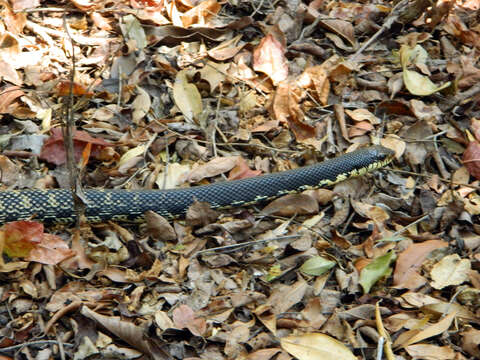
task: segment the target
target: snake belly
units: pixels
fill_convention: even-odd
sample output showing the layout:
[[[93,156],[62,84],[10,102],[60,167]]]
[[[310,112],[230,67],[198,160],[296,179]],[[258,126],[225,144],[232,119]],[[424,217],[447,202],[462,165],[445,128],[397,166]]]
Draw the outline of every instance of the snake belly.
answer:
[[[352,177],[356,177],[385,166],[393,159],[393,151],[381,146],[364,148],[317,164],[292,170],[239,180],[219,182],[207,185],[167,190],[129,190],[119,189],[105,190],[85,189],[86,203],[85,215],[88,222],[100,222],[108,220],[134,222],[141,221],[145,212],[151,210],[169,219],[185,216],[188,207],[196,200],[210,203],[213,209],[223,209],[254,204],[288,194],[329,186]],[[46,190],[26,190],[0,191],[0,223],[18,220],[32,219],[49,223],[73,223],[76,219],[71,191],[67,189],[48,189]]]

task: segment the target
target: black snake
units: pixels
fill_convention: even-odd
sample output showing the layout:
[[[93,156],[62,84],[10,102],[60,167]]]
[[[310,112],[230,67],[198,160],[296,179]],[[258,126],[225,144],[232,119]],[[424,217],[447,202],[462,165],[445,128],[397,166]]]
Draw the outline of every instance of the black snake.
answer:
[[[219,209],[250,205],[275,198],[285,194],[300,192],[309,189],[314,189],[331,185],[349,178],[359,176],[382,167],[389,163],[393,157],[393,151],[381,146],[365,148],[313,165],[292,170],[239,180],[219,182],[207,185],[167,190],[108,190],[86,189],[85,193],[87,201],[85,215],[88,222],[99,222],[110,220],[135,222],[140,220],[148,209],[170,219],[184,216],[189,206],[196,200],[210,203],[212,208]],[[73,223],[76,219],[71,192],[65,189],[57,189],[37,190],[26,190],[0,191],[0,223],[17,220],[32,219],[49,223]]]

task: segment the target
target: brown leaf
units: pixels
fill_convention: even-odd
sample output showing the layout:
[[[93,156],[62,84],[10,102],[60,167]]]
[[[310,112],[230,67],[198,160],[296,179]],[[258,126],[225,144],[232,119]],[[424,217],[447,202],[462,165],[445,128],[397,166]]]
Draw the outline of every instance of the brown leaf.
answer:
[[[15,108],[14,101],[18,98],[26,94],[16,86],[11,86],[3,89],[3,90],[0,94],[0,114],[7,114],[11,113],[14,109]],[[2,78],[2,74],[0,72],[0,78]]]
[[[309,286],[304,280],[300,280],[291,285],[281,285],[274,289],[271,295],[267,301],[267,304],[271,306],[273,313],[277,315],[283,313],[287,311],[293,306],[298,303],[302,301]]]
[[[440,240],[430,240],[419,243],[410,245],[407,249],[400,253],[397,259],[394,273],[393,282],[394,286],[401,288],[416,289],[425,283],[425,279],[419,275],[417,271],[421,266],[426,258],[431,251],[448,246],[448,243]]]
[[[191,9],[182,15],[181,19],[184,27],[188,27],[194,24],[203,24],[208,23],[211,18],[216,16],[216,14],[221,10],[221,5],[215,0],[207,0],[201,2],[196,6]]]
[[[70,87],[73,87],[72,88],[72,94],[75,96],[80,96],[91,97],[94,95],[93,92],[89,91],[87,87],[81,84],[77,83],[75,83],[71,86],[70,85],[70,81],[64,80],[59,82],[57,86],[56,91],[57,96],[69,96],[70,92]]]
[[[173,228],[165,218],[156,213],[152,211],[147,211],[145,214],[145,220],[149,234],[157,240],[164,241],[171,241],[176,240],[177,236]]]
[[[198,336],[202,336],[206,330],[206,323],[204,319],[199,318],[195,317],[195,313],[193,311],[189,306],[185,305],[181,305],[172,311],[172,319],[176,328],[181,329],[187,328],[192,334]]]
[[[30,253],[26,258],[26,260],[31,261],[35,261],[40,263],[52,265],[56,265],[65,260],[75,255],[75,254],[62,239],[58,236],[50,234],[44,234],[41,242],[34,247]]]
[[[275,85],[287,79],[288,75],[288,65],[284,54],[286,50],[284,46],[271,34],[269,34],[262,39],[260,43],[255,49],[253,53],[253,70],[262,72],[268,75],[272,80]]]
[[[251,170],[248,165],[244,158],[240,157],[238,157],[235,167],[230,171],[228,178],[229,181],[254,177],[261,175],[262,172],[259,170]]]
[[[480,330],[478,330],[473,328],[469,328],[468,330],[461,333],[462,339],[462,349],[475,358],[480,358]]]
[[[42,150],[39,156],[40,158],[55,164],[60,165],[66,162],[66,155],[62,131],[60,128],[54,128],[51,130],[52,134],[45,142],[42,148]],[[111,145],[102,139],[98,139],[91,136],[87,133],[83,131],[75,131],[73,135],[74,149],[75,160],[78,162],[82,157],[82,154],[87,143],[91,143],[91,153],[94,158],[100,156],[102,147],[111,146]]]
[[[10,162],[9,158],[3,155],[0,155],[0,182],[8,186],[14,185],[19,179],[20,172],[16,165],[11,161]]]
[[[452,312],[446,316],[435,324],[431,324],[426,327],[422,330],[410,330],[404,333],[399,337],[397,339],[393,345],[395,347],[405,347],[409,345],[414,344],[425,339],[438,335],[448,330],[448,329],[457,315],[457,312]]]
[[[163,353],[163,351],[157,347],[152,339],[144,336],[146,330],[144,327],[138,326],[129,321],[121,320],[121,318],[102,315],[90,310],[87,306],[83,306],[80,313],[86,317],[94,321],[124,341],[140,351],[156,360],[168,360],[170,357]]]
[[[311,95],[316,99],[323,105],[328,105],[328,98],[330,91],[330,82],[328,78],[328,73],[324,66],[314,66],[308,68],[301,74],[297,80],[297,82],[302,88],[311,90]]]
[[[274,118],[289,125],[290,129],[295,135],[297,141],[300,141],[315,137],[315,128],[303,122],[304,115],[299,106],[299,101],[300,97],[299,95],[300,89],[295,84],[288,81],[283,81],[278,86],[273,98],[271,109]]]
[[[43,225],[37,222],[29,221],[15,221],[4,225],[1,230],[4,235],[3,251],[10,257],[26,257],[37,244],[41,243],[44,235],[44,229]]]
[[[473,141],[468,144],[467,148],[464,153],[462,158],[464,166],[465,166],[470,174],[478,180],[480,180],[480,143],[476,142],[477,141]]]
[[[319,209],[318,203],[314,197],[306,194],[289,194],[273,201],[265,207],[262,211],[262,213],[267,214],[274,214],[280,216],[288,216],[308,214],[318,213]]]
[[[281,339],[281,346],[285,351],[299,359],[306,360],[312,359],[335,360],[341,359],[344,360],[355,360],[356,358],[348,347],[339,341],[327,335],[319,333],[303,333],[305,334],[294,335],[290,335]]]
[[[187,181],[192,182],[198,182],[205,178],[216,176],[231,170],[236,164],[238,160],[238,156],[233,156],[229,157],[218,157],[211,160],[207,163],[196,167],[189,173],[187,177]]]
[[[203,110],[202,99],[199,91],[195,84],[191,83],[188,79],[186,70],[183,70],[179,72],[178,71],[175,81],[173,89],[173,96],[175,103],[184,116],[186,122],[193,123],[198,117]]]
[[[219,213],[212,209],[210,203],[204,202],[194,201],[193,205],[190,205],[188,209],[185,217],[188,224],[192,226],[200,226],[200,225],[204,226],[208,224],[212,223],[219,217]]]

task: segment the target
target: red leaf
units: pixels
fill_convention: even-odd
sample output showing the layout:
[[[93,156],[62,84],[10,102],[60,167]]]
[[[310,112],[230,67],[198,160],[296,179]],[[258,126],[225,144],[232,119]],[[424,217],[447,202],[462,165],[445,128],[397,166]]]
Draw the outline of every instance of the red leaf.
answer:
[[[66,162],[66,153],[65,151],[62,130],[58,128],[52,129],[52,134],[49,139],[46,140],[43,146],[41,153],[39,157],[42,159],[55,164],[60,165]],[[101,148],[112,145],[101,139],[94,138],[84,131],[75,131],[73,136],[74,146],[74,155],[77,162],[82,158],[82,154],[87,144],[91,144],[91,155],[96,158],[100,155]]]
[[[234,180],[248,178],[257,176],[261,174],[261,170],[251,170],[243,157],[239,157],[234,168],[230,171],[228,179],[230,180]]]
[[[285,55],[286,50],[284,45],[271,34],[269,34],[264,38],[262,39],[260,43],[255,49],[253,53],[253,64],[254,70],[262,72],[268,75],[272,80],[275,85],[288,78],[288,64]]]
[[[76,253],[70,249],[63,239],[58,236],[46,233],[42,236],[42,241],[34,246],[30,253],[25,260],[38,262],[44,264],[55,265],[72,256]]]
[[[474,142],[470,142],[468,146],[463,155],[463,161],[464,165],[467,169],[470,174],[477,179],[480,180],[480,144],[475,141]]]
[[[4,225],[1,229],[4,233],[4,252],[10,257],[21,257],[29,261],[35,261],[41,263],[54,265],[74,255],[73,251],[69,249],[67,244],[58,236],[44,233],[44,226],[40,223],[32,221],[15,221]]]
[[[44,228],[42,224],[31,221],[17,221],[5,224],[2,228],[5,234],[5,239],[4,252],[10,257],[27,257],[33,248],[42,241]]]
[[[196,318],[194,312],[189,306],[185,305],[181,305],[175,309],[172,314],[174,324],[176,328],[180,329],[187,328],[191,333],[195,335],[200,336],[206,331],[206,325],[205,320],[200,318]]]
[[[73,83],[72,90],[72,94],[75,96],[82,96],[91,97],[93,96],[93,92],[88,91],[88,89],[83,85],[77,83]],[[70,93],[70,86],[71,82],[66,80],[62,81],[60,81],[57,86],[56,93],[59,96],[68,96]]]

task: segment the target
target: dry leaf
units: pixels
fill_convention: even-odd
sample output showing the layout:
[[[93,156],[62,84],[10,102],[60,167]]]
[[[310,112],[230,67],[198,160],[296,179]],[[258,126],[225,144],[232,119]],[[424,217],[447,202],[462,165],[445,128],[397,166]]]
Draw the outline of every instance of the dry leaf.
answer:
[[[452,254],[443,258],[436,264],[435,264],[430,272],[432,279],[431,286],[436,289],[442,289],[447,286],[454,285],[459,285],[468,280],[471,267],[470,261],[467,259],[461,259],[458,254]]]
[[[272,80],[275,85],[287,79],[288,73],[288,68],[287,61],[284,54],[286,50],[284,46],[271,34],[269,34],[262,39],[260,43],[255,49],[253,53],[253,66],[254,70],[267,74]]]
[[[202,106],[201,96],[196,86],[188,81],[187,74],[187,70],[183,70],[178,72],[175,79],[175,83],[173,87],[173,95],[175,103],[184,116],[186,121],[191,123],[198,119],[198,117],[203,110],[203,104]]]
[[[301,335],[293,335],[281,338],[280,342],[283,349],[296,358],[300,360],[315,360],[319,359],[326,360],[355,360],[357,359],[349,349],[343,344],[337,340],[327,335],[318,333],[306,333]]]

